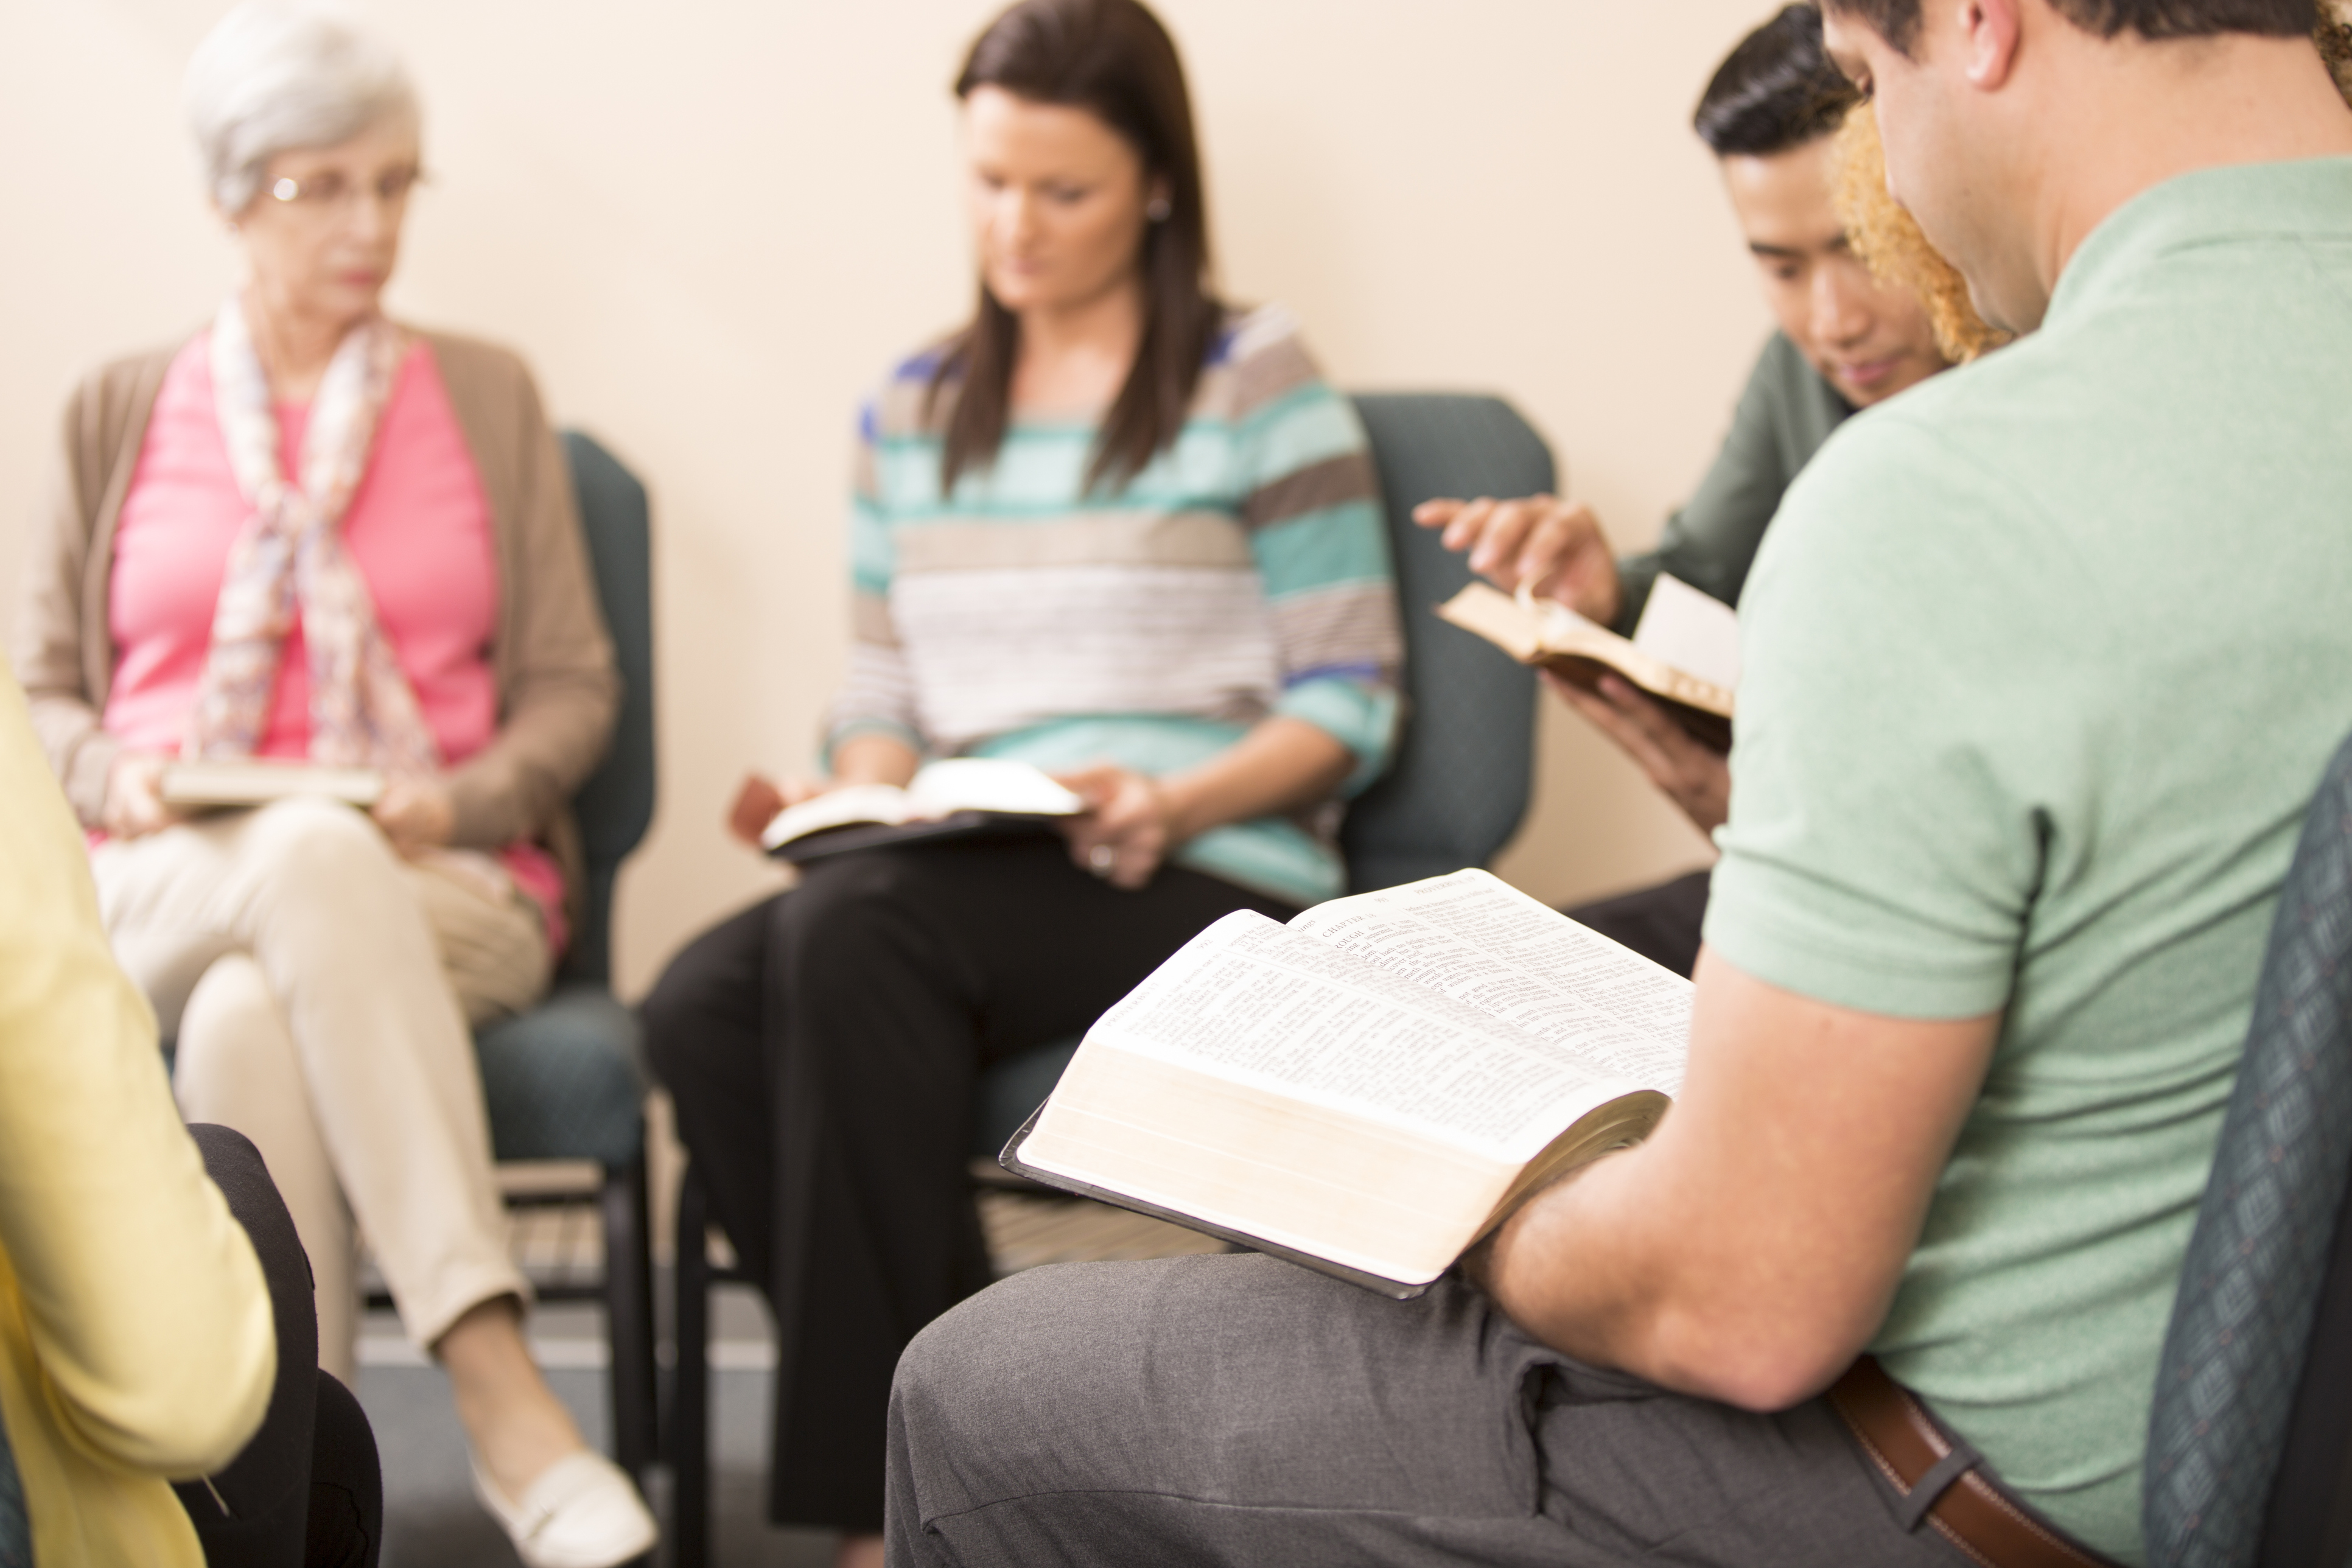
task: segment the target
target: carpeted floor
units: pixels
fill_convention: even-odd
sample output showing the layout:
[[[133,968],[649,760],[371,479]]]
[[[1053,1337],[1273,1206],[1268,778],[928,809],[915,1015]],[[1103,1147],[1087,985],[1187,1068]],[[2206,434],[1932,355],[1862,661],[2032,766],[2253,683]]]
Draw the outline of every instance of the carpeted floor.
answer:
[[[519,1568],[513,1549],[472,1495],[465,1445],[442,1374],[406,1343],[390,1312],[371,1313],[362,1330],[359,1395],[375,1431],[384,1475],[387,1530],[383,1568]],[[712,1561],[715,1568],[826,1568],[835,1542],[828,1531],[774,1530],[762,1518],[772,1347],[764,1308],[747,1288],[722,1287],[712,1300]],[[1003,1273],[1054,1261],[1144,1258],[1218,1248],[1218,1243],[1192,1232],[1081,1201],[992,1191],[981,1199],[992,1251]],[[590,1442],[603,1448],[607,1434],[603,1314],[596,1307],[542,1307],[532,1318],[531,1335],[554,1391],[570,1405]],[[518,1225],[513,1239],[519,1258],[537,1275],[544,1265],[599,1268],[593,1225],[542,1215]],[[667,1473],[656,1471],[650,1503],[667,1523]],[[562,1258],[585,1245],[585,1258]]]
[[[500,1530],[472,1497],[463,1436],[451,1408],[446,1379],[405,1345],[390,1313],[371,1314],[363,1337],[359,1394],[375,1430],[384,1474],[387,1535],[382,1568],[517,1568],[518,1560]],[[769,1358],[763,1314],[748,1291],[723,1289],[715,1307],[718,1358],[738,1368],[713,1374],[713,1562],[717,1568],[824,1568],[831,1560],[834,1539],[824,1531],[772,1530],[761,1517],[771,1373],[751,1368]],[[543,1308],[532,1325],[551,1384],[572,1410],[589,1441],[602,1447],[606,1439],[607,1415],[603,1369],[593,1363],[601,1352],[601,1316],[593,1308]],[[657,1517],[667,1518],[666,1473],[656,1473],[653,1502]]]

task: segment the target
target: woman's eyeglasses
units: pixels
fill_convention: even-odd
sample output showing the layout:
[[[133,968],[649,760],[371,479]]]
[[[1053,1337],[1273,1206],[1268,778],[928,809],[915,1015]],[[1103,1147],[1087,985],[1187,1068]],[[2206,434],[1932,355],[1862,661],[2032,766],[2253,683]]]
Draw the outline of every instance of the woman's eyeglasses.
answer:
[[[372,181],[352,182],[338,172],[329,171],[300,181],[290,177],[278,179],[269,188],[269,194],[275,200],[308,216],[322,218],[348,214],[363,197],[371,196],[384,208],[399,209],[425,176],[421,168],[410,167],[387,171]]]

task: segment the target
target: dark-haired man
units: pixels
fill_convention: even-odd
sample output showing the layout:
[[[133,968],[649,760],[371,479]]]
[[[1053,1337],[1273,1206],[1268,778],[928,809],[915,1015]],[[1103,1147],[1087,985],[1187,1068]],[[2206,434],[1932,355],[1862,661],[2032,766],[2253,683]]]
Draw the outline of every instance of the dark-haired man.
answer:
[[[2162,1336],[2238,1062],[2268,926],[2313,784],[2352,719],[2352,119],[2312,47],[2310,0],[1827,0],[1831,50],[1875,95],[1893,190],[1966,276],[1987,319],[2032,336],[1842,430],[1790,491],[1746,593],[1738,784],[1701,956],[1685,1089],[1652,1139],[1542,1193],[1507,1222],[1475,1272],[1403,1307],[1252,1258],[1040,1271],[999,1287],[932,1328],[902,1362],[894,1421],[893,1561],[1579,1563],[2005,1564],[2140,1560],[2141,1464]],[[1954,1456],[1929,1468],[1853,1433],[1945,1431]]]
[[[1715,71],[1694,112],[1694,130],[1717,159],[1725,187],[1778,327],[1752,370],[1721,451],[1689,502],[1670,519],[1656,549],[1617,561],[1590,508],[1548,496],[1508,500],[1432,500],[1415,514],[1507,590],[1525,583],[1630,636],[1662,571],[1735,607],[1766,530],[1788,487],[1849,415],[1894,396],[1946,367],[1921,303],[1908,291],[1877,283],[1851,249],[1832,198],[1832,138],[1856,95],[1822,50],[1821,14],[1811,4],[1790,4],[1745,37]],[[1729,779],[1722,755],[1694,741],[1642,694],[1613,681],[1595,695],[1556,683],[1556,690],[1623,749],[1704,833],[1722,826]],[[1710,878],[1704,871],[1570,912],[1576,918],[1686,976],[1696,959]]]

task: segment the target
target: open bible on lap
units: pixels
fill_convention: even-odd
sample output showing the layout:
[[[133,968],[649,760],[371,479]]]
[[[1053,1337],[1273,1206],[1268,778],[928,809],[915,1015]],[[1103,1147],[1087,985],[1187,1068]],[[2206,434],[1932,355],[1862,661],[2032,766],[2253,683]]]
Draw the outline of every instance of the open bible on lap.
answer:
[[[300,762],[251,758],[173,760],[162,770],[158,795],[164,805],[187,811],[257,806],[296,796],[316,796],[341,801],[363,809],[374,805],[383,796],[386,782],[383,773],[370,768],[322,766]]]
[[[1005,1149],[1003,1163],[1017,1173],[1225,1237],[1400,1298],[1418,1294],[1530,1194],[1566,1171],[1646,1135],[1680,1085],[1690,1010],[1690,984],[1476,869],[1320,904],[1284,926],[1248,910],[1225,916],[1190,942],[1094,1025],[1051,1097]]]
[[[957,758],[925,764],[904,787],[883,784],[846,784],[783,809],[762,830],[761,844],[772,856],[795,864],[856,850],[937,839],[1045,832],[1086,808],[1080,797],[1033,765],[1009,760]]]

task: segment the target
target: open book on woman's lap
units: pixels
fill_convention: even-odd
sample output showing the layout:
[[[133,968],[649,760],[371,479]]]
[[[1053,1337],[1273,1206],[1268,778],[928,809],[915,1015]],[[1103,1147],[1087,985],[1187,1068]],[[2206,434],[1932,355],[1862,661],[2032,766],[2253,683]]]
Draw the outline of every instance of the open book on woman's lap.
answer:
[[[798,864],[855,850],[929,840],[1046,831],[1086,808],[1083,799],[1041,771],[1026,763],[997,759],[959,758],[927,764],[904,787],[879,784],[845,784],[782,810],[760,835],[762,847],[776,858]]]

